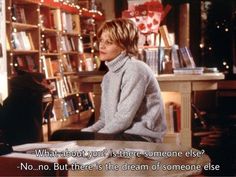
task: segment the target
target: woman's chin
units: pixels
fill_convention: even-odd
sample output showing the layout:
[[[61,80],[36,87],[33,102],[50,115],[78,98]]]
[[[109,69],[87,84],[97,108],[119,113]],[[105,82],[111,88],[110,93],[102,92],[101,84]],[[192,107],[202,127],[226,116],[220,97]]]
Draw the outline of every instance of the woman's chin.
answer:
[[[103,61],[107,61],[110,60],[105,57],[100,57],[100,60]]]

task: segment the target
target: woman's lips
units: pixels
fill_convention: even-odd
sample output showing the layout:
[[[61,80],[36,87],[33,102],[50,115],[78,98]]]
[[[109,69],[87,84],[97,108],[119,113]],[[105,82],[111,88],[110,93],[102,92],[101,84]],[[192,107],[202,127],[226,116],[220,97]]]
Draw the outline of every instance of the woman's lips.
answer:
[[[100,50],[100,55],[102,55],[107,54],[105,52],[101,51]]]

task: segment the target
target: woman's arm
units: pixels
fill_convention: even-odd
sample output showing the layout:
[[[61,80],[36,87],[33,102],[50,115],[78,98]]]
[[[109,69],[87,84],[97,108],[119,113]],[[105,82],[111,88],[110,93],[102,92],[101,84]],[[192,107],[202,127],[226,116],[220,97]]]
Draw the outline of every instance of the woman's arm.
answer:
[[[96,123],[86,128],[81,129],[81,131],[86,132],[96,132],[103,128],[105,124],[105,121],[104,112],[105,114],[104,110],[105,112],[104,107],[103,100],[101,100],[100,114],[99,119]],[[101,86],[102,88],[102,83]]]

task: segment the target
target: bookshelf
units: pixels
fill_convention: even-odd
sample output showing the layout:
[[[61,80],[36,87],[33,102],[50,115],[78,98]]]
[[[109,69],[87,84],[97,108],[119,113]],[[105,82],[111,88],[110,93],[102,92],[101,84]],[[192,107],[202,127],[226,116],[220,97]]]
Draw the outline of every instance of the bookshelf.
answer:
[[[7,76],[9,79],[15,75],[14,68],[17,67],[32,72],[38,72],[45,73],[47,81],[53,88],[53,95],[55,99],[53,111],[54,116],[51,118],[52,124],[52,131],[67,125],[73,122],[78,121],[80,116],[79,112],[80,92],[78,86],[78,72],[81,65],[85,59],[85,53],[93,58],[94,57],[93,42],[93,38],[95,35],[95,29],[96,25],[95,20],[101,20],[104,18],[102,14],[98,12],[91,12],[87,9],[78,7],[78,5],[59,2],[55,2],[52,0],[10,0],[5,3],[6,13],[6,23],[7,45]],[[91,27],[83,25],[83,19],[92,21]],[[84,45],[85,45],[89,44],[89,50],[86,51],[82,50]],[[89,39],[86,44],[84,44],[86,41],[86,35],[88,35]],[[83,29],[91,29],[90,31],[86,31]]]

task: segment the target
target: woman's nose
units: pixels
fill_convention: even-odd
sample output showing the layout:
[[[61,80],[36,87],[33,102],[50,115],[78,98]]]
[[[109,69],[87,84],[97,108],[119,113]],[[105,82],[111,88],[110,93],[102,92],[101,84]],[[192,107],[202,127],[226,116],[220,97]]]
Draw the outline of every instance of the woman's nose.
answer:
[[[100,50],[101,49],[104,49],[105,47],[105,45],[102,41],[99,45]]]

